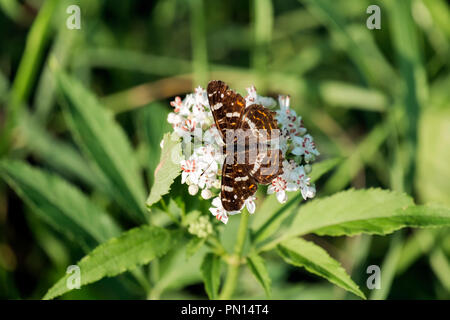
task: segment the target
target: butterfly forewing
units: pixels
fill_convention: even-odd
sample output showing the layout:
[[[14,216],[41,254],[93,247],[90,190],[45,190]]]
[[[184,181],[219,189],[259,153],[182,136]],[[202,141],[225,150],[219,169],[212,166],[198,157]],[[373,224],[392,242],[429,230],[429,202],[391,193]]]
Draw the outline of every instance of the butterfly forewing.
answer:
[[[240,125],[240,118],[245,107],[245,101],[243,97],[237,93],[229,89],[228,85],[222,81],[214,80],[209,82],[207,89],[207,93],[210,106],[216,126],[225,142],[226,130],[230,129],[232,130],[237,129]]]

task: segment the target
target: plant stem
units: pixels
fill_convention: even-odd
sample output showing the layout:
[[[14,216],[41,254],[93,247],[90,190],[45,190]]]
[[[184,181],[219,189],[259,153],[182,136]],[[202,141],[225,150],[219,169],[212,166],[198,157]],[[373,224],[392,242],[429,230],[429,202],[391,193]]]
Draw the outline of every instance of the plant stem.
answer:
[[[228,262],[228,267],[226,279],[221,293],[219,299],[224,300],[230,299],[234,292],[238,278],[239,272],[239,268],[242,256],[242,253],[247,233],[249,216],[248,212],[244,211],[241,215],[241,219],[234,250],[234,253],[231,257]]]

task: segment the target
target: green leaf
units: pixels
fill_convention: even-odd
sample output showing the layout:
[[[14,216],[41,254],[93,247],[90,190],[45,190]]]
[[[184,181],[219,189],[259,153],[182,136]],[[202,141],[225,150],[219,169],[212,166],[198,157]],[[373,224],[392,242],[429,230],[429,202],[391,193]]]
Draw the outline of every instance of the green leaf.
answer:
[[[247,256],[247,264],[249,268],[258,281],[263,287],[266,293],[267,297],[270,297],[271,293],[271,280],[265,264],[263,259],[262,259],[258,254],[254,253]]]
[[[362,298],[366,299],[364,294],[341,266],[339,262],[330,257],[326,251],[313,243],[300,238],[293,238],[281,242],[277,247],[277,251],[286,262],[295,266],[303,267],[310,272],[320,276],[348,291],[349,291]]]
[[[105,241],[110,238],[120,234],[120,229],[112,219],[101,209],[96,206],[81,192],[75,187],[68,183],[60,177],[42,170],[36,169],[21,161],[4,160],[0,162],[0,174],[6,181],[17,193],[33,210],[37,215],[55,228],[68,236],[73,241],[81,242],[85,247],[91,248],[97,244]]]
[[[146,264],[155,258],[164,255],[171,247],[174,242],[172,235],[170,232],[162,228],[151,226],[142,226],[144,227],[135,228],[123,233],[120,237],[111,239],[105,243],[101,244],[86,256],[80,260],[77,264],[81,272],[81,277],[80,281],[82,286],[99,280],[105,277],[113,277],[126,271],[135,269],[137,266]],[[66,282],[70,275],[65,275],[50,289],[44,297],[44,299],[52,299],[69,291],[66,285]]]
[[[98,168],[110,182],[110,195],[120,204],[122,208],[139,222],[146,221],[146,212],[144,204],[145,198],[145,193],[137,162],[132,148],[123,130],[114,119],[112,113],[101,106],[94,95],[87,90],[78,82],[70,78],[65,73],[57,73],[58,86],[64,101],[64,114],[77,142],[85,153],[91,158]]]
[[[168,193],[172,184],[181,171],[180,163],[181,155],[181,144],[177,136],[166,133],[163,140],[163,149],[161,155],[160,162],[154,173],[154,182],[149,196],[146,202],[148,208],[160,200],[162,196]]]
[[[355,235],[360,233],[379,234],[387,234],[408,225],[413,221],[409,220],[415,216],[410,214],[405,209],[413,205],[412,199],[404,193],[378,189],[366,189],[356,190],[350,189],[325,198],[317,199],[307,203],[301,207],[288,232],[289,236],[294,236],[301,235],[313,232],[319,235],[328,235],[332,236],[349,235]]]
[[[205,254],[205,256],[201,266],[201,271],[205,286],[205,290],[208,295],[209,299],[213,300],[217,298],[220,283],[221,265],[220,257],[212,253]]]

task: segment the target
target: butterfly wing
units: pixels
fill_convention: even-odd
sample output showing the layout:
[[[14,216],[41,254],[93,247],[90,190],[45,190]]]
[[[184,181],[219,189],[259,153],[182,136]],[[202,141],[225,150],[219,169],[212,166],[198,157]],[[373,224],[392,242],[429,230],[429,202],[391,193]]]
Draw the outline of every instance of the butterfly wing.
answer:
[[[260,154],[261,158],[258,158],[249,174],[260,184],[266,185],[272,182],[275,178],[283,173],[282,163],[283,157],[281,150],[269,149],[264,153],[264,157]]]
[[[249,171],[251,170],[252,166],[245,164],[241,164],[235,163],[229,164],[225,161],[222,168],[222,175],[221,198],[222,205],[226,211],[238,211],[242,209],[245,200],[256,192],[257,188],[257,182],[253,177],[249,175]]]
[[[280,131],[276,120],[274,116],[275,113],[261,105],[253,104],[246,108],[241,120],[241,127],[245,130],[252,130],[257,137],[259,143],[257,157],[249,162],[254,164],[249,174],[260,184],[268,184],[279,175],[283,173],[282,164],[283,160],[283,156],[278,144]]]
[[[236,129],[240,127],[240,119],[244,109],[245,109],[245,100],[241,95],[229,89],[228,85],[222,81],[218,80],[213,80],[208,83],[207,92],[210,106],[214,119],[216,125],[224,141],[226,136],[226,129]]]
[[[241,128],[245,130],[251,130],[261,138],[264,138],[257,132],[263,132],[259,130],[265,130],[267,133],[267,137],[274,136],[274,129],[279,131],[277,122],[275,118],[275,112],[268,109],[261,105],[254,104],[247,107],[244,112],[241,121]]]

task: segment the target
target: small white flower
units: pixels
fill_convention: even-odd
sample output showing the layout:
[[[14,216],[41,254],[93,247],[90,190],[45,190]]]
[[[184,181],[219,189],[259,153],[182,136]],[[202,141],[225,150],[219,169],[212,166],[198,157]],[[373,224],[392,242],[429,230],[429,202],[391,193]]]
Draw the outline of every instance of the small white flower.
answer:
[[[276,111],[276,118],[283,131],[284,134],[292,137],[296,136],[300,136],[306,133],[306,128],[304,128],[303,123],[301,117],[297,115],[295,111],[290,108],[290,96],[280,96],[279,101],[280,109]]]
[[[207,200],[208,199],[212,198],[213,194],[212,193],[209,189],[203,189],[201,192],[201,194],[202,198]]]
[[[293,154],[298,155],[302,155],[307,163],[313,160],[314,160],[315,156],[321,155],[320,154],[316,148],[315,144],[311,135],[307,134],[305,136],[301,137],[294,137],[293,139],[295,147],[292,151]]]
[[[268,188],[268,194],[276,193],[277,200],[281,203],[285,203],[287,200],[286,192],[287,184],[286,180],[281,176],[279,176],[273,180],[271,184]]]
[[[213,199],[212,204],[215,207],[212,207],[209,209],[210,211],[216,218],[217,219],[227,225],[228,219],[227,213],[223,207],[221,202],[220,197],[217,197]]]
[[[311,198],[315,197],[316,191],[315,185],[309,185],[302,188],[301,189],[302,197],[306,200],[308,199],[306,198]]]
[[[314,197],[316,192],[315,187],[314,185],[311,185],[310,181],[310,177],[307,176],[304,169],[304,166],[299,166],[294,172],[294,180],[300,190],[301,190],[302,196],[305,199]]]
[[[188,191],[190,195],[194,195],[198,193],[199,187],[197,185],[193,184],[191,184],[190,186],[189,184]]]
[[[205,106],[209,106],[209,103],[206,90],[205,90],[200,86],[198,86],[195,90],[195,94],[196,104],[199,105]]]
[[[184,183],[189,179],[190,182],[195,184],[198,182],[199,176],[199,168],[196,160],[182,160],[181,163],[182,174],[182,178],[181,182]]]
[[[256,198],[257,197],[251,196],[250,197],[246,199],[244,203],[249,213],[252,214],[255,212],[256,206],[254,200],[255,202]]]
[[[182,121],[183,123],[184,118],[178,114],[172,112],[168,114],[168,116],[167,121],[174,126],[180,124]]]
[[[177,114],[184,116],[189,114],[189,105],[186,103],[187,101],[186,97],[185,100],[182,101],[180,97],[177,96],[174,101],[173,101],[170,103],[173,108],[174,106],[174,112]]]
[[[276,103],[274,99],[270,97],[259,96],[256,92],[256,87],[252,86],[246,89],[248,93],[248,94],[245,98],[246,103],[246,107],[247,107],[253,104],[260,104],[266,107],[271,107],[275,105]]]
[[[174,106],[174,111],[175,113],[179,113],[183,107],[183,102],[179,96],[177,96],[174,101],[171,101],[170,104],[173,108]]]
[[[207,145],[216,146],[214,145],[220,146],[224,145],[224,143],[217,128],[216,128],[215,124],[205,131],[203,138],[203,142]]]

